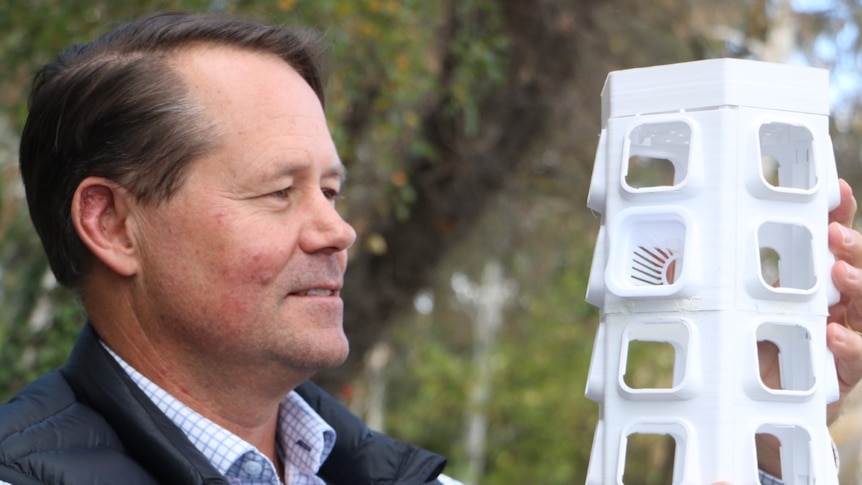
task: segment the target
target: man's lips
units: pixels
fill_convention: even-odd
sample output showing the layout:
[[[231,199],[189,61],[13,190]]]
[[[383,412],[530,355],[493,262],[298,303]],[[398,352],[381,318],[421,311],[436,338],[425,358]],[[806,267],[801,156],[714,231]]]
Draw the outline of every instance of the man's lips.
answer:
[[[305,290],[296,292],[292,292],[291,295],[300,296],[322,296],[326,297],[338,295],[338,289],[316,288]]]
[[[288,294],[291,296],[325,297],[330,297],[339,296],[342,285],[340,281],[336,280],[320,280],[316,282],[301,283],[294,286],[295,289]]]

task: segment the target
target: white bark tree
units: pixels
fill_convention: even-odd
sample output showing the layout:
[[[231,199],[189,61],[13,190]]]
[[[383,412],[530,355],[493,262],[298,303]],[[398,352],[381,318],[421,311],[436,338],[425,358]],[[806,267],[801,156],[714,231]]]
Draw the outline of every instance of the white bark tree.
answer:
[[[473,332],[472,359],[475,371],[475,379],[468,396],[467,412],[465,418],[464,447],[468,462],[467,471],[463,480],[467,485],[475,485],[481,482],[484,471],[488,421],[486,408],[493,394],[494,367],[493,362],[495,345],[499,331],[503,324],[503,312],[516,293],[515,281],[507,280],[499,263],[493,260],[485,265],[481,281],[477,284],[470,281],[465,275],[458,273],[452,277],[452,287],[459,302],[466,307],[472,316]]]

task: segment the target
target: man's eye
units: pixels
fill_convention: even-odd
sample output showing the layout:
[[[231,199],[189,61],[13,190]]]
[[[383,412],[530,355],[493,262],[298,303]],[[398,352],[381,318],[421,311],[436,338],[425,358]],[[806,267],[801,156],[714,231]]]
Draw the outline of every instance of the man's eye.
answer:
[[[271,196],[279,198],[286,199],[289,197],[291,189],[292,188],[288,187],[268,194]]]
[[[331,201],[335,201],[339,199],[340,194],[338,190],[336,189],[331,189],[323,188],[322,191],[326,198]]]

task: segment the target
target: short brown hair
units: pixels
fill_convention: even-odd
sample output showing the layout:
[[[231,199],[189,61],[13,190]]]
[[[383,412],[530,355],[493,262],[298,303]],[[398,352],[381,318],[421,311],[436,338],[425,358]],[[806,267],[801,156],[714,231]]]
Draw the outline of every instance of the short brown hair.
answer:
[[[22,135],[20,150],[20,166],[31,217],[47,254],[49,263],[58,281],[69,287],[77,286],[92,256],[77,234],[71,220],[71,201],[80,182],[88,176],[100,176],[115,181],[144,203],[159,203],[171,197],[183,181],[184,168],[196,157],[213,149],[215,133],[170,62],[175,52],[200,44],[224,45],[278,55],[301,75],[324,104],[323,77],[320,61],[323,48],[319,35],[312,31],[220,17],[167,11],[121,25],[90,43],[72,46],[36,73],[29,101],[29,114]]]

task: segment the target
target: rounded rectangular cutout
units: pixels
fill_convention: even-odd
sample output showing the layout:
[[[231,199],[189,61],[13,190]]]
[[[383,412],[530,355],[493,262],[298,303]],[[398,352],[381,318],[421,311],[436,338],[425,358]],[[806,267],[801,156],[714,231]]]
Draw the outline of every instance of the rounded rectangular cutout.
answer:
[[[760,280],[764,287],[772,291],[785,292],[797,292],[809,293],[813,291],[817,282],[814,266],[814,259],[812,242],[813,237],[810,231],[802,225],[774,222],[766,222],[759,227],[757,232],[758,258],[758,267]]]
[[[685,252],[691,238],[689,218],[678,208],[658,208],[636,207],[620,212],[609,233],[615,235],[611,242],[608,264],[606,271],[605,282],[609,290],[619,296],[658,296],[675,294],[684,286],[691,271],[686,267]]]
[[[777,352],[778,358],[778,367],[771,369],[759,369],[758,375],[761,379],[761,385],[771,393],[780,394],[786,394],[807,395],[814,391],[816,380],[813,367],[811,335],[805,327],[796,324],[766,322],[759,325],[756,331],[756,339],[764,352]],[[774,376],[778,374],[776,382],[764,382],[762,378],[765,372]]]
[[[670,434],[631,433],[627,438],[626,451],[622,483],[626,485],[670,485],[675,483],[673,473],[675,462],[677,446],[676,439]]]
[[[760,426],[756,432],[755,441],[756,449],[767,445],[767,441],[777,441],[780,448],[779,454],[782,483],[789,484],[814,484],[813,465],[811,454],[811,438],[807,430],[799,426],[769,423]]]
[[[673,389],[676,379],[674,365],[676,351],[674,346],[668,342],[632,340],[628,342],[628,349],[626,363],[624,370],[623,381],[630,389]]]
[[[791,191],[808,192],[814,189],[817,183],[814,157],[813,152],[813,135],[807,127],[786,123],[772,122],[761,125],[758,131],[761,167],[761,179],[768,187],[783,191]]]
[[[626,152],[627,159],[623,165],[623,185],[627,190],[634,191],[664,190],[681,185],[686,179],[689,169],[692,133],[691,125],[683,121],[640,124],[631,130],[626,140]]]
[[[685,479],[683,475],[686,468],[686,461],[692,437],[689,429],[683,422],[674,421],[646,422],[634,423],[623,430],[620,446],[621,452],[616,482],[630,485],[683,483]]]
[[[623,331],[620,356],[618,382],[621,392],[631,399],[689,399],[697,390],[697,376],[693,376],[692,363],[692,329],[685,320],[638,323],[631,324]]]

